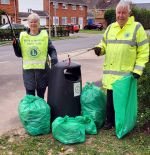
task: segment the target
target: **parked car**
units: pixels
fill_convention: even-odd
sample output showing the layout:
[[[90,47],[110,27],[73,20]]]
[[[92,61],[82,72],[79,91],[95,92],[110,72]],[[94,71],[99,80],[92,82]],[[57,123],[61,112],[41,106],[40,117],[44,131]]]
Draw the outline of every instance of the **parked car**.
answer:
[[[10,25],[9,24],[5,24],[5,25],[0,26],[0,40],[12,40],[13,38],[12,32],[10,28]],[[15,36],[18,38],[20,34],[21,31],[24,31],[28,29],[23,25],[21,24],[12,24],[12,27],[14,31]]]
[[[25,26],[22,24],[11,24],[13,29],[16,30],[14,29],[25,30],[27,29],[26,26]],[[0,29],[10,29],[10,25],[9,24],[5,24],[5,25],[0,26]]]
[[[74,33],[74,32],[78,33],[80,29],[80,26],[75,24],[76,25],[71,24],[69,25],[67,25],[67,29],[68,29],[70,33]]]
[[[103,25],[101,23],[97,24],[85,25],[84,28],[86,31],[87,29],[90,30],[94,29],[99,30],[103,30]]]

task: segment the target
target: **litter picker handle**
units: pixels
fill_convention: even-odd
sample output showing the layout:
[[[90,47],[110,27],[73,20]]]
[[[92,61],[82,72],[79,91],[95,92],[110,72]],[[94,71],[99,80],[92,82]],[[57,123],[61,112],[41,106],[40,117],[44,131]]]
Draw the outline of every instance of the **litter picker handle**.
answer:
[[[7,13],[5,11],[5,14],[8,20],[11,30],[12,34],[14,39],[17,40],[13,29],[10,21]]]
[[[71,62],[71,58],[81,55],[90,51],[94,50],[94,48],[91,48],[85,51],[80,53],[73,56],[68,55],[68,59],[61,60],[64,61],[62,62],[69,60],[69,65]]]

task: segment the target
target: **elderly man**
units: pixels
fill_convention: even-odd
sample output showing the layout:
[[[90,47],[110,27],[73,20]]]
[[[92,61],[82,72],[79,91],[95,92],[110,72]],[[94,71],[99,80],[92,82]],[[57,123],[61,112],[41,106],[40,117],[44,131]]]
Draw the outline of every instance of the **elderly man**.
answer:
[[[117,6],[116,9],[116,22],[115,22],[108,26],[107,30],[106,31],[100,44],[99,44],[94,48],[95,54],[99,56],[105,54],[105,60],[103,68],[103,77],[102,81],[103,85],[107,90],[107,115],[106,122],[104,128],[105,129],[111,129],[115,124],[115,118],[113,100],[113,94],[112,85],[116,80],[120,79],[124,76],[128,76],[129,74],[133,74],[134,78],[138,79],[141,75],[149,56],[149,45],[148,41],[147,36],[142,25],[139,23],[134,21],[134,17],[129,17],[130,15],[130,6],[129,2],[125,1],[120,1]]]

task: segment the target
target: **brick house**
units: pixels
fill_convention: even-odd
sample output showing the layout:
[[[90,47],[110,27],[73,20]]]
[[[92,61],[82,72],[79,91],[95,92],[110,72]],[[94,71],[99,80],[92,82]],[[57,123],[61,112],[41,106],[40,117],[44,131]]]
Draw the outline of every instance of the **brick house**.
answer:
[[[93,12],[94,12],[95,22],[98,23],[102,23],[104,27],[107,27],[107,24],[104,18],[104,15],[106,10],[111,8],[115,8],[117,4],[118,4],[120,0],[103,0],[103,1],[99,3],[98,9],[94,9]]]
[[[45,24],[48,22],[46,22],[49,16],[47,12],[39,10],[31,10],[33,9],[29,10],[28,12],[19,12],[19,15],[20,23],[26,26],[27,26],[27,18],[30,14],[31,13],[37,13],[39,15],[40,19],[40,25],[44,26],[48,24]]]
[[[44,9],[43,2],[45,0],[18,0],[19,16],[20,23],[26,25],[27,27],[27,18],[29,14],[33,12],[37,13],[40,17],[40,24],[42,25],[46,25],[48,17],[49,17],[48,12],[45,12]]]
[[[49,12],[50,16],[50,20],[47,21],[47,24],[48,26],[50,21],[50,25],[60,25],[75,24],[79,24],[81,29],[82,29],[85,24],[86,26],[87,20],[87,8],[86,3],[81,0],[55,0],[47,1],[49,0],[44,0],[44,11]],[[49,3],[50,1],[50,5]]]
[[[8,15],[11,22],[13,23],[17,23],[18,17],[18,0],[0,0],[0,10],[2,10],[6,12],[7,12]],[[2,23],[3,24],[8,23],[7,17],[4,15],[3,16],[2,14],[0,23]]]
[[[40,19],[41,25],[45,25],[49,26],[49,22],[51,26],[52,25],[60,25],[75,24],[79,24],[81,29],[87,22],[87,8],[86,3],[81,0],[31,0],[33,1],[29,0],[0,0],[0,10],[5,10],[10,16],[12,22],[21,23],[25,25],[27,24],[27,16],[32,12],[36,12],[40,17]],[[5,21],[5,17],[6,16],[2,17],[2,23],[6,23],[8,21]],[[23,3],[26,2],[26,5]],[[50,14],[50,19],[49,17]]]

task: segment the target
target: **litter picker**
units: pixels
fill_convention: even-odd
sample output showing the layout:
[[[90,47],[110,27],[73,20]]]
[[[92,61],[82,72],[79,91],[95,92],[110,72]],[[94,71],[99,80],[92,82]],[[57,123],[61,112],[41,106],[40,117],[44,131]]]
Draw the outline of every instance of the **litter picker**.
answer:
[[[71,61],[71,58],[73,58],[77,56],[81,55],[90,51],[94,50],[94,48],[91,48],[85,51],[72,56],[71,57],[68,53],[68,58],[61,61],[64,61],[62,62],[68,61],[68,65],[70,65]]]

